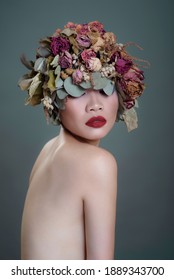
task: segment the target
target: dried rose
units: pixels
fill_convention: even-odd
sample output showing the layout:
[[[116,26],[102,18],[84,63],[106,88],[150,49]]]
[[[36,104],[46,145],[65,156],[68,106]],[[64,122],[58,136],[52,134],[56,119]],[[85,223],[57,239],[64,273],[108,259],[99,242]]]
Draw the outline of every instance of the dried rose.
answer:
[[[76,24],[72,22],[68,22],[64,27],[65,28],[75,29],[77,25],[78,24]]]
[[[143,86],[145,85],[139,82],[130,81],[126,81],[123,83],[125,83],[124,87],[125,91],[126,94],[134,100],[140,96],[143,92],[145,87]]]
[[[76,31],[79,35],[80,34],[86,35],[88,32],[89,31],[88,24],[78,24],[76,27]]]
[[[101,50],[102,47],[104,47],[104,40],[100,37],[98,37],[96,43],[91,47],[95,52],[99,52],[97,51]]]
[[[130,68],[132,65],[132,61],[130,60],[126,60],[122,58],[118,58],[115,65],[116,70],[119,74],[123,74],[127,72]]]
[[[50,46],[53,53],[55,55],[59,54],[61,52],[69,51],[70,47],[70,43],[67,39],[60,36],[58,37],[52,37],[51,40],[51,46]]]
[[[79,34],[78,34],[76,39],[80,47],[81,46],[87,48],[91,45],[91,41],[90,40],[87,36]]]
[[[94,22],[91,22],[88,24],[90,31],[94,31],[94,32],[98,31],[100,33],[104,33],[103,24],[101,24],[101,23],[97,21],[92,21]]]
[[[84,50],[81,54],[81,58],[82,56],[83,61],[88,62],[90,58],[95,57],[96,57],[96,56],[95,52],[91,49],[86,49],[88,50]]]
[[[114,33],[110,32],[106,32],[106,34],[105,32],[103,36],[105,48],[106,51],[113,51],[114,46],[116,43],[116,35],[115,37]]]
[[[123,75],[125,76],[123,76],[125,80],[137,81],[138,82],[143,80],[144,78],[143,71],[142,71],[137,67],[133,66],[135,67],[130,68],[128,72]]]
[[[126,109],[130,109],[135,105],[135,101],[133,100],[127,100],[123,101],[123,102]]]
[[[72,79],[74,84],[78,84],[82,82],[83,76],[82,72],[79,70],[75,70],[72,75]]]
[[[100,70],[102,67],[101,61],[97,58],[95,57],[91,57],[86,64],[87,69],[89,69],[91,71],[95,71],[95,72]]]
[[[72,64],[72,58],[71,54],[67,51],[65,51],[63,55],[59,58],[59,63],[61,67],[61,68],[65,69],[66,68],[70,68]]]

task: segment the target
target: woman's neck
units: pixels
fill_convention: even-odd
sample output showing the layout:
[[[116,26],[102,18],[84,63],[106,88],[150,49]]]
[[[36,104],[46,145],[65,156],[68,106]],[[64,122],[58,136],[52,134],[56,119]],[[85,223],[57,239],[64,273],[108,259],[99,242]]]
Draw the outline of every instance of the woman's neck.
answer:
[[[85,143],[95,146],[99,146],[100,142],[100,140],[90,140],[71,133],[71,132],[61,125],[61,127],[59,135],[60,139],[64,142],[70,141],[72,142],[76,142]]]

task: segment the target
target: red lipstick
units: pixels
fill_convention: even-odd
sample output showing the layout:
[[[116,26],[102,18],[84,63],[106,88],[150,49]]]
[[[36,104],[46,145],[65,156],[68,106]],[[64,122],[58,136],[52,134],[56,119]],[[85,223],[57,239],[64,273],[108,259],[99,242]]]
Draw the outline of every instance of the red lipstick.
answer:
[[[99,128],[105,125],[106,123],[106,119],[104,117],[100,116],[95,116],[97,117],[93,117],[89,119],[86,123],[87,126],[95,128]]]

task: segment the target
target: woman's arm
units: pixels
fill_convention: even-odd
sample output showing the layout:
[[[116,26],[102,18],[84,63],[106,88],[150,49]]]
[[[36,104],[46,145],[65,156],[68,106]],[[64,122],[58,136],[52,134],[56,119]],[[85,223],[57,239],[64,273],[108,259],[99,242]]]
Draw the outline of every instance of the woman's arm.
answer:
[[[111,154],[106,151],[103,152],[99,155],[97,155],[94,161],[95,156],[93,156],[93,160],[90,163],[89,167],[87,171],[88,175],[88,178],[85,183],[84,208],[85,223],[86,245],[86,253],[87,259],[97,260],[104,259],[113,259],[114,257],[115,226],[116,214],[116,204],[117,182],[117,166],[116,162],[114,158]]]

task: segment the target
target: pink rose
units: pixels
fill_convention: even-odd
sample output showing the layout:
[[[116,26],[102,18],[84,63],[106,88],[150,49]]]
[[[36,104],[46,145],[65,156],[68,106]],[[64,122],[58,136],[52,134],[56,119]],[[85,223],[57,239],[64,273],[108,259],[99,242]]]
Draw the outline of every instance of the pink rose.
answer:
[[[75,70],[72,75],[73,82],[74,84],[78,84],[82,82],[83,76],[82,72],[79,70]]]
[[[72,57],[70,53],[66,51],[65,51],[63,55],[59,58],[59,63],[61,67],[61,68],[66,69],[66,68],[70,68],[72,64]]]
[[[135,67],[130,68],[128,72],[124,74],[124,79],[127,80],[134,81],[138,82],[144,80],[144,78],[143,71],[142,71],[138,68],[134,66]]]
[[[68,28],[75,30],[75,29],[77,25],[78,24],[76,24],[72,22],[68,22],[64,27],[65,29]]]
[[[91,45],[91,41],[90,40],[87,36],[80,34],[78,34],[76,39],[80,47],[81,46],[87,48]]]
[[[91,49],[86,49],[88,50],[84,50],[81,54],[81,58],[82,56],[83,61],[88,62],[90,58],[95,57],[96,57],[96,56],[95,52]]]

